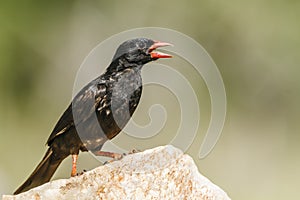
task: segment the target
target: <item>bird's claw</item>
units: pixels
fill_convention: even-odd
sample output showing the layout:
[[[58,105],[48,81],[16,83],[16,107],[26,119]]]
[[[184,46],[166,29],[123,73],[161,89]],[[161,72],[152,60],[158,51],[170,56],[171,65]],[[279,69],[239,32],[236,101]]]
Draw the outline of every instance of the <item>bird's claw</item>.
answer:
[[[128,154],[132,154],[136,153],[141,152],[141,150],[134,148],[132,149],[128,152]]]
[[[124,154],[114,153],[113,155],[113,159],[111,160],[106,161],[102,164],[105,165],[111,163],[115,161],[121,160],[124,156],[127,156]]]
[[[113,158],[114,159],[106,161],[102,164],[105,165],[111,163],[115,161],[120,160],[125,156],[136,153],[141,152],[140,150],[133,148],[133,149],[128,152],[129,153],[124,153],[120,154],[118,153],[102,152],[98,152],[98,155],[104,156],[105,155]]]
[[[76,174],[76,176],[78,176],[82,175],[86,172],[85,168],[83,171]]]

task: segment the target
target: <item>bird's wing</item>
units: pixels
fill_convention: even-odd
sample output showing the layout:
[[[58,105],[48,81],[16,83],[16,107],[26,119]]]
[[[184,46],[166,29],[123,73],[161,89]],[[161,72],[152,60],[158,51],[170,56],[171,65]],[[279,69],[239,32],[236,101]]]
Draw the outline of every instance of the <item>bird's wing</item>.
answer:
[[[92,116],[97,109],[101,109],[101,104],[107,104],[104,102],[106,93],[106,86],[104,82],[99,82],[99,80],[94,80],[82,89],[74,98],[72,102],[60,118],[53,130],[47,142],[48,145],[50,145],[54,138],[61,134],[65,133],[67,131],[71,128],[74,128],[74,124],[78,124],[84,122]],[[109,105],[104,105],[107,106]]]

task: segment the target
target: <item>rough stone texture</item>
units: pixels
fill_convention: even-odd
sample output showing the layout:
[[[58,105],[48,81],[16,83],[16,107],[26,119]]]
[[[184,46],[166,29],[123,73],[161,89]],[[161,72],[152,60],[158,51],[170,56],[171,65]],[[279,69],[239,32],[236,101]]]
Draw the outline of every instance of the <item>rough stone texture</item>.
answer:
[[[182,153],[182,151],[172,146],[168,145],[129,155],[118,161],[97,168],[77,177],[73,177],[69,179],[56,180],[15,196],[11,195],[4,195],[2,200],[10,200],[29,199],[40,200],[73,199],[135,199],[139,200],[146,199],[203,199],[207,200],[230,199],[224,191],[212,183],[198,172],[198,170],[191,157]]]

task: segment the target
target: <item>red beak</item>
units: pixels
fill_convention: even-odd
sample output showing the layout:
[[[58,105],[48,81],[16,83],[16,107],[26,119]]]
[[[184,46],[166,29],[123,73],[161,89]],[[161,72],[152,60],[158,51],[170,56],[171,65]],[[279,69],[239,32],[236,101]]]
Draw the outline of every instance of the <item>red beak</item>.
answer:
[[[155,51],[155,52],[153,51],[160,47],[169,46],[173,46],[172,44],[164,42],[155,41],[153,45],[149,48],[149,53],[151,54],[151,58],[155,59],[162,58],[171,58],[172,56],[168,54],[160,52]]]

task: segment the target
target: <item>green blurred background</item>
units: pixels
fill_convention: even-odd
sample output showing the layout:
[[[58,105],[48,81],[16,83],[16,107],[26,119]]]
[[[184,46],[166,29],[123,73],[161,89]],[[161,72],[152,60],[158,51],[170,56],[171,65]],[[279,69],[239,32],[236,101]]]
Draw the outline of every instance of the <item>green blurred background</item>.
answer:
[[[283,1],[234,1],[143,1],[34,1],[0,1],[0,87],[1,91],[0,106],[0,194],[11,194],[31,172],[42,157],[46,149],[45,143],[53,127],[61,114],[70,102],[76,73],[85,56],[99,43],[112,35],[128,29],[147,26],[156,26],[174,29],[190,36],[200,43],[214,59],[222,75],[227,92],[228,108],[226,121],[223,132],[214,150],[204,160],[199,160],[197,156],[203,136],[200,132],[188,152],[194,159],[202,173],[226,191],[232,199],[241,199],[246,200],[299,198],[300,163],[299,152],[300,84],[299,54],[300,50],[300,1],[289,0]],[[80,156],[79,169],[89,169],[98,165],[97,161],[86,152]],[[62,164],[54,178],[68,177],[70,170],[70,158]],[[207,93],[203,88],[204,101],[207,105]],[[209,118],[209,111],[203,114],[208,113],[204,125]]]

